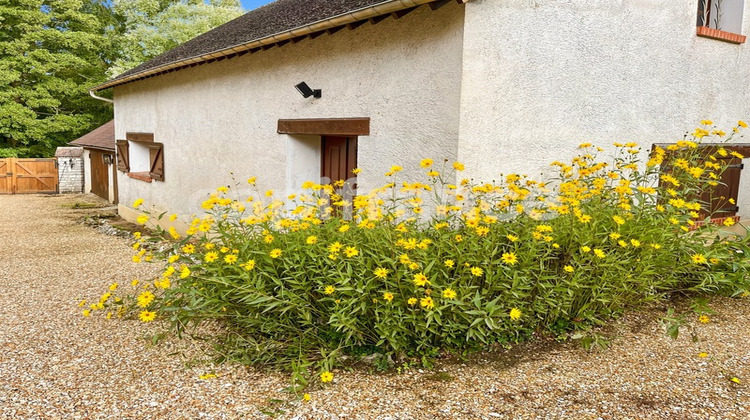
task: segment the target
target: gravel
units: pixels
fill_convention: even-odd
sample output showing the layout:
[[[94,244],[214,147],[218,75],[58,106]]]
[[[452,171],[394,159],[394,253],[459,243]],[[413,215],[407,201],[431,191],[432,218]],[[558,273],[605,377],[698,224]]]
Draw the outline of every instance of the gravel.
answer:
[[[601,332],[612,339],[607,350],[585,351],[576,344],[545,339],[476,355],[464,361],[446,357],[432,371],[410,368],[388,373],[372,373],[368,367],[334,371],[335,380],[327,386],[310,388],[311,401],[302,403],[283,391],[288,384],[288,375],[234,365],[187,364],[201,356],[199,342],[167,340],[154,346],[146,338],[159,331],[159,325],[81,316],[80,299],[96,300],[111,282],[125,283],[155,274],[155,266],[132,263],[128,239],[80,222],[89,214],[104,214],[112,210],[92,208],[76,209],[71,203],[101,203],[91,196],[0,196],[0,338],[0,418],[263,418],[272,413],[283,419],[491,419],[498,418],[665,419],[750,419],[750,299],[714,298],[710,323],[702,324],[691,314],[677,341],[667,337],[658,321],[666,312],[666,305],[628,314]],[[216,373],[216,379],[200,380],[203,373]],[[698,358],[699,352],[708,352],[709,358]],[[728,380],[739,377],[740,385]],[[699,340],[691,339],[691,329]]]

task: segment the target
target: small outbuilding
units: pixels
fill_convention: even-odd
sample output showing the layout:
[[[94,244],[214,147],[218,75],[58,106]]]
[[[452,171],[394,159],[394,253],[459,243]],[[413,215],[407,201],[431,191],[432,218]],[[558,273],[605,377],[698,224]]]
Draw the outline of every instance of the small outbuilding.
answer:
[[[71,146],[83,147],[84,176],[83,181],[83,192],[92,193],[114,204],[118,204],[117,181],[117,170],[113,164],[115,153],[115,128],[112,120],[70,143]]]

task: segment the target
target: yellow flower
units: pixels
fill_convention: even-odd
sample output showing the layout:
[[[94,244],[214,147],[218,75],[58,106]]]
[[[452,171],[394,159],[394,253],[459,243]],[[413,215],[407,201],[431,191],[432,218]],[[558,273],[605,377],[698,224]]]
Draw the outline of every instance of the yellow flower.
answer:
[[[513,253],[503,253],[501,257],[501,259],[505,264],[512,265],[510,266],[517,264],[518,260],[517,256]]]
[[[328,248],[329,252],[334,253],[334,254],[339,252],[343,247],[343,245],[342,244],[338,242],[333,242],[335,243],[330,244]]]
[[[603,250],[598,249],[594,249],[594,254],[599,258],[605,258],[606,256],[606,255]]]
[[[519,238],[520,237],[510,234],[508,235],[506,235],[506,237],[509,241],[514,242],[516,242]]]
[[[701,120],[701,124],[704,125],[709,125],[709,126],[713,124],[713,121],[709,120]]]
[[[636,248],[640,247],[641,243],[641,242],[635,239],[631,239],[630,242],[632,246]]]
[[[428,296],[420,299],[420,305],[425,308],[428,309],[433,309],[434,307],[434,302],[432,298]]]
[[[614,232],[609,235],[609,236],[611,239],[616,240],[620,238],[622,236],[618,233]]]
[[[413,297],[411,298],[409,298],[407,302],[408,304],[413,306],[414,305],[417,303],[417,299]]]
[[[413,282],[416,286],[418,286],[422,287],[428,284],[430,284],[430,282],[426,276],[426,275],[422,273],[419,273],[414,275]]]
[[[213,251],[212,251],[205,254],[204,259],[205,262],[210,263],[216,261],[218,258],[219,257],[217,252]]]
[[[742,127],[743,128],[747,128],[748,126],[749,125],[745,122],[741,120],[738,121],[738,126]]]
[[[696,264],[706,264],[707,262],[707,260],[705,256],[701,254],[695,254],[690,258],[692,258],[692,262]]]
[[[139,319],[143,322],[145,323],[153,321],[156,317],[156,312],[152,311],[141,311],[139,314]]]
[[[91,313],[91,311],[87,309],[82,311],[82,315],[85,317],[89,317]]]
[[[229,254],[224,257],[224,261],[228,264],[232,264],[236,263],[238,259],[237,255],[233,254]]]
[[[264,242],[267,243],[271,243],[273,242],[275,238],[271,235],[269,234],[264,236]]]
[[[362,170],[360,168],[356,168],[352,170],[352,172],[354,175],[358,175]]]
[[[735,223],[734,219],[730,217],[729,217],[724,220],[723,225],[729,227],[734,225]]]
[[[704,352],[702,352],[698,354],[698,357],[701,358],[706,358],[708,357],[708,353]]]
[[[700,315],[698,319],[700,323],[706,324],[710,322],[710,317],[704,314],[705,315]]]
[[[141,198],[139,198],[134,201],[132,206],[133,208],[137,208],[143,204],[144,202],[145,201]]]
[[[327,295],[332,295],[335,291],[335,287],[331,285],[329,285],[325,287],[324,292]]]
[[[274,193],[274,191],[272,190],[268,190],[265,192],[265,196],[267,197],[271,197]]]
[[[448,268],[453,268],[455,266],[455,262],[453,260],[449,259],[444,261],[444,265]]]
[[[423,168],[428,168],[432,166],[433,164],[433,160],[431,159],[425,158],[427,159],[423,159],[420,163],[420,166]]]
[[[359,252],[356,248],[347,246],[349,247],[347,247],[345,248],[344,253],[346,257],[350,257],[350,258],[358,255],[360,253]]]
[[[509,313],[510,319],[515,321],[521,318],[522,312],[517,308],[512,308]]]
[[[453,164],[453,168],[457,171],[462,171],[466,168],[465,167],[462,163],[458,162],[454,162]]]
[[[322,383],[327,383],[332,381],[334,377],[333,373],[332,373],[329,371],[325,371],[320,374],[320,378]]]
[[[346,224],[343,224],[338,230],[343,233],[347,232],[350,228],[350,225]]]
[[[144,308],[148,306],[155,298],[154,294],[149,291],[143,291],[138,295],[137,300],[137,305],[140,307]]]
[[[309,393],[304,393],[303,396],[303,400],[307,402],[311,400],[311,397]]]
[[[387,302],[391,302],[393,300],[394,296],[393,294],[389,292],[385,292],[383,295],[383,299],[387,301]]]
[[[622,225],[625,224],[625,219],[620,216],[616,215],[614,217],[613,215],[613,219],[618,225]]]
[[[282,254],[282,250],[277,248],[270,251],[269,256],[274,259],[280,257]]]
[[[735,383],[739,384],[741,383],[740,379],[736,377],[733,377],[729,380]]]
[[[574,267],[570,266],[572,265],[567,265],[563,268],[566,272],[570,273],[574,272]]]
[[[119,284],[118,283],[114,283],[110,285],[109,288],[110,291],[114,291],[118,288]]]
[[[183,279],[184,279],[190,276],[191,272],[187,266],[183,266],[180,273],[180,278]]]
[[[582,246],[580,249],[582,253],[587,253],[591,251],[591,248],[587,246]]]
[[[471,267],[470,271],[472,275],[473,275],[478,277],[483,275],[483,269],[479,267]]]
[[[450,288],[447,288],[443,290],[442,295],[444,298],[449,299],[455,299],[457,295],[457,294],[454,290]]]
[[[380,267],[374,270],[374,275],[379,278],[386,278],[389,272],[390,271],[384,268]]]
[[[308,236],[306,240],[306,243],[310,245],[318,243],[317,242],[317,237],[315,236]]]
[[[142,214],[138,216],[136,220],[138,224],[145,225],[149,220],[149,216],[145,214]]]

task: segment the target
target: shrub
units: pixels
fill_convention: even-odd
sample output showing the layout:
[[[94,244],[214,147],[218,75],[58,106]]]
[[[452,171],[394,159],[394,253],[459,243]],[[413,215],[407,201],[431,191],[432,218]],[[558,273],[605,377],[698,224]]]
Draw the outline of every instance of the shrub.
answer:
[[[637,160],[641,149],[634,143],[616,144],[617,152],[610,164],[597,160],[600,149],[582,143],[581,154],[570,163],[554,162],[559,171],[557,178],[543,183],[513,173],[496,183],[476,183],[459,177],[464,165],[445,161],[439,170],[430,158],[422,161],[426,176],[421,182],[398,180],[400,167],[390,168],[387,185],[345,201],[336,186],[304,183],[305,194],[277,201],[270,190],[258,198],[230,197],[234,192],[222,186],[202,204],[207,215],[193,219],[185,238],[172,229],[162,233],[172,240],[166,251],[150,252],[145,238],[137,238],[135,260],[167,261],[164,273],[153,282],[140,282],[137,291],[114,301],[108,292],[93,308],[145,320],[165,319],[175,332],[193,331],[205,321],[221,320],[224,333],[211,337],[222,360],[295,368],[315,363],[326,374],[342,355],[377,353],[396,358],[415,357],[426,363],[440,351],[467,352],[494,343],[516,342],[537,331],[562,331],[602,322],[624,310],[680,292],[748,294],[748,240],[723,234],[708,222],[700,228],[696,222],[710,218],[706,204],[698,201],[699,192],[717,185],[723,170],[716,158],[731,152],[719,147],[706,157],[699,138],[712,134],[700,127],[691,138],[665,148],[655,148],[644,165]],[[150,217],[164,218],[144,212],[139,221],[146,224]]]

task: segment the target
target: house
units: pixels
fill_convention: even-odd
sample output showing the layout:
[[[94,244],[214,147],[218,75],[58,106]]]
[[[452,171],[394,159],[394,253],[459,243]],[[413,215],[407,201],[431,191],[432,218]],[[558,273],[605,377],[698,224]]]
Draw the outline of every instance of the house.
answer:
[[[652,144],[676,142],[701,119],[712,118],[720,128],[736,126],[738,119],[750,117],[750,50],[743,34],[750,32],[750,6],[742,0],[570,0],[277,0],[192,40],[93,89],[113,89],[118,161],[121,216],[133,221],[138,213],[128,206],[138,197],[160,209],[175,211],[185,216],[201,212],[199,203],[219,185],[231,185],[257,174],[261,190],[272,189],[279,195],[293,192],[305,180],[348,178],[352,168],[359,167],[358,188],[368,190],[383,183],[383,175],[394,163],[405,168],[400,180],[422,175],[418,163],[423,158],[464,162],[467,176],[480,180],[498,179],[501,173],[551,174],[550,161],[570,159],[583,140],[605,145],[621,140],[641,143],[644,160]],[[740,214],[750,218],[750,170],[738,175],[737,200]]]
[[[113,120],[99,127],[70,143],[71,146],[77,146],[83,148],[83,192],[92,193],[114,204],[118,204],[117,171],[114,164],[115,148],[115,129]]]

